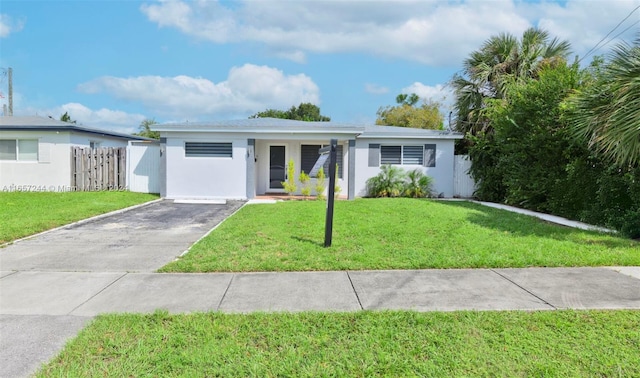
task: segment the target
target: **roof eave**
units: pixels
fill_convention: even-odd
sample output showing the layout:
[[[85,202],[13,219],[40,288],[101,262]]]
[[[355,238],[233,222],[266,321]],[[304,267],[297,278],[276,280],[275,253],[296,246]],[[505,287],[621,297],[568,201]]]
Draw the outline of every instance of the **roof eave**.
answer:
[[[359,136],[360,138],[365,139],[385,139],[389,138],[408,139],[462,139],[465,137],[460,134],[455,134],[433,135],[413,135],[391,134],[366,134],[366,133]]]
[[[143,141],[146,140],[152,141],[155,139],[121,133],[111,132],[104,130],[91,129],[73,125],[47,126],[30,125],[28,126],[19,126],[6,125],[0,126],[0,130],[19,131],[59,131],[78,132],[82,132],[97,135],[113,137],[117,138]]]

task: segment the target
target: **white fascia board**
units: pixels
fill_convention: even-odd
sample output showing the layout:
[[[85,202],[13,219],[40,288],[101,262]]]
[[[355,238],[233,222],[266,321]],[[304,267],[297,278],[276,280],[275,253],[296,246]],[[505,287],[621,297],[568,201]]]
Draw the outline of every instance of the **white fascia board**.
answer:
[[[447,140],[456,139],[462,139],[465,137],[461,134],[434,135],[397,135],[399,134],[375,135],[368,134],[366,135],[361,135],[357,137],[362,140],[369,139],[449,139]]]

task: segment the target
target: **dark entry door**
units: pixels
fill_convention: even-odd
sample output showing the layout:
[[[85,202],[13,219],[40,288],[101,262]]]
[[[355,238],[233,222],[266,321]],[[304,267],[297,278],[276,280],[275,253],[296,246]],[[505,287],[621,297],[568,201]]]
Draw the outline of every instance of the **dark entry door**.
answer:
[[[281,145],[271,145],[270,148],[270,158],[269,162],[270,166],[269,179],[269,189],[283,190],[282,182],[285,181],[286,175],[286,147]]]

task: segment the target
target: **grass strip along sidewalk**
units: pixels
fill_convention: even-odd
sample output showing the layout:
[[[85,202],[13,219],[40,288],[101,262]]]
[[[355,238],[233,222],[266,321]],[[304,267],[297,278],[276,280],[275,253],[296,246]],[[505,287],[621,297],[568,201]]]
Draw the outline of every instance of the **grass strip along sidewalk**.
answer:
[[[465,312],[443,313],[385,312],[268,314],[262,313],[242,315],[214,313],[182,315],[169,315],[163,312],[145,315],[104,315],[99,317],[38,373],[39,377],[64,376],[151,376],[164,377],[187,376],[255,377],[296,376],[306,377],[325,376],[572,376],[640,376],[640,311],[566,311],[531,312]]]
[[[535,218],[473,203],[394,198],[390,199],[359,199],[352,201],[336,201],[335,209],[332,247],[323,248],[326,203],[319,201],[287,201],[274,204],[246,206],[193,247],[188,254],[161,269],[162,272],[218,272],[408,269],[441,268],[475,268],[589,266],[624,265],[640,265],[640,243],[612,235],[574,229],[548,223]]]
[[[99,192],[65,192],[61,193],[47,192],[0,192],[0,244],[8,242],[86,218],[157,199],[158,195],[118,191],[101,191]]]

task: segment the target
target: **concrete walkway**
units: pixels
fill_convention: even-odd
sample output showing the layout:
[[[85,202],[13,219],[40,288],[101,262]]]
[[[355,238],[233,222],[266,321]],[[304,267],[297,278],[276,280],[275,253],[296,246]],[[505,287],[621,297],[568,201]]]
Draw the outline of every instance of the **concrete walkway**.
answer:
[[[239,207],[242,203],[229,203],[225,205],[183,204],[163,201],[96,220],[66,227],[0,249],[0,377],[27,376],[56,354],[68,339],[76,334],[95,315],[108,312],[129,312],[148,313],[160,308],[175,313],[198,311],[246,312],[257,311],[347,311],[393,309],[408,309],[420,311],[487,310],[619,309],[640,309],[640,267],[578,268],[477,269],[263,273],[179,274],[158,274],[152,272],[171,260]]]

